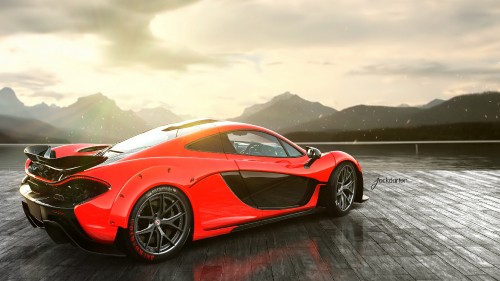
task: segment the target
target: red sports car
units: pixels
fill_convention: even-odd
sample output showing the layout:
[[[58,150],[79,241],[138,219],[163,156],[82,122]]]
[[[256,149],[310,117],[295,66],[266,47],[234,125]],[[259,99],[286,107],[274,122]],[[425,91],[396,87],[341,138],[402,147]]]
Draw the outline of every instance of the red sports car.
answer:
[[[200,119],[168,125],[151,130],[114,145],[74,144],[52,148],[47,145],[28,146],[24,151],[28,158],[25,168],[26,175],[20,188],[23,199],[22,205],[29,222],[35,227],[44,228],[56,243],[71,243],[88,251],[109,254],[123,254],[150,261],[162,260],[177,254],[188,240],[199,240],[326,209],[329,214],[338,216],[345,215],[354,203],[368,200],[363,194],[363,179],[359,163],[348,154],[338,151],[322,153],[316,148],[309,147],[305,150],[275,132],[254,125],[206,119]]]

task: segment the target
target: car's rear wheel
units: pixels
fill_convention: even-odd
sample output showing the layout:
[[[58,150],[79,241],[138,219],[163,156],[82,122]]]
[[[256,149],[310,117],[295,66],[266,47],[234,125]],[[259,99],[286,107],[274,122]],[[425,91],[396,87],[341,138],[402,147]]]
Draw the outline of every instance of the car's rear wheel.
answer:
[[[171,257],[180,251],[190,236],[192,224],[192,212],[189,201],[186,197],[179,189],[169,186],[160,186],[146,192],[136,203],[131,213],[128,223],[128,228],[120,233],[119,238],[121,246],[129,256],[150,261],[159,261]]]
[[[329,200],[327,208],[330,214],[336,216],[342,216],[348,213],[352,207],[356,192],[357,184],[357,178],[356,169],[351,162],[344,162],[339,165],[334,171],[331,176],[329,182],[329,194],[328,198]]]

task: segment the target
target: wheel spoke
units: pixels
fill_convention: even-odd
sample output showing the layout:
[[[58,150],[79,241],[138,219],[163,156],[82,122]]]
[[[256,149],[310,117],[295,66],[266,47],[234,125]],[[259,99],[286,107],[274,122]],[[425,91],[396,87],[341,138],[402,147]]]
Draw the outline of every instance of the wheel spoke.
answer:
[[[347,194],[345,192],[341,192],[339,195],[339,198],[337,200],[338,203],[337,204],[339,208],[343,211],[346,209],[347,209],[350,200],[348,198]]]
[[[152,231],[151,230],[150,235],[146,244],[146,246],[150,246],[149,245],[151,241],[151,239],[153,235],[154,231]]]
[[[148,227],[145,228],[145,229],[137,231],[136,232],[137,235],[141,235],[147,233],[148,233],[154,230],[154,224],[149,224]]]
[[[158,231],[154,231],[157,233],[157,250],[159,254],[161,247],[161,233],[157,230],[159,229],[155,229]]]
[[[349,178],[350,180],[353,172],[353,171],[349,169],[349,173],[346,178],[349,180]]]
[[[160,194],[159,197],[160,203],[159,201],[159,206],[157,214],[157,216],[161,217],[161,215],[163,212],[164,199],[163,194]]]
[[[171,227],[172,227],[179,231],[183,231],[184,230],[180,227],[172,223],[168,223],[164,225]]]
[[[163,244],[163,239],[164,235],[160,233],[160,240],[159,244],[158,253],[160,253],[162,244]],[[158,229],[161,230],[161,228]]]
[[[160,220],[161,225],[164,225],[172,227],[178,230],[178,231],[182,231],[184,230],[180,227],[174,224],[174,221],[178,220],[180,218],[185,214],[183,213],[179,213],[169,218],[164,218]]]
[[[183,213],[179,213],[169,218],[162,218],[161,220],[161,224],[166,224],[171,223],[178,219],[185,214]]]
[[[162,237],[164,237],[170,244],[175,245],[175,244],[166,234],[161,227],[158,227],[158,229]]]
[[[342,196],[343,198],[343,208],[345,209],[347,205],[347,198],[344,192]]]
[[[151,213],[151,216],[155,215],[154,214],[153,207],[152,206],[151,199],[148,200],[148,201]]]
[[[343,186],[341,183],[338,183],[336,189],[338,190],[336,191],[341,191]]]
[[[153,218],[153,216],[137,216],[137,218],[142,219],[147,219],[152,220]]]
[[[178,205],[176,204],[180,201],[177,200],[175,201],[165,210],[164,210],[160,216],[161,217],[162,217],[176,205]]]
[[[352,192],[353,183],[352,179],[348,184],[344,185],[344,188],[342,189],[347,190],[351,192]]]
[[[166,236],[164,236],[167,241],[172,245],[176,245],[175,244],[171,239],[170,240],[166,234],[164,235]]]

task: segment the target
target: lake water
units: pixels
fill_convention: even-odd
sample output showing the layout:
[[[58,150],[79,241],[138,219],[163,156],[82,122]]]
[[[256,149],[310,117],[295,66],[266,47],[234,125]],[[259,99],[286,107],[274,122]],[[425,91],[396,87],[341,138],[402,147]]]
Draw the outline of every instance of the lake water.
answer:
[[[411,144],[367,145],[316,145],[322,151],[339,150],[344,151],[354,156],[360,161],[362,168],[366,171],[395,170],[433,170],[440,169],[451,170],[486,169],[500,169],[500,144],[496,143],[487,143],[483,144],[418,144],[418,154],[416,154],[415,145]],[[5,170],[22,170],[26,159],[23,150],[27,145],[9,144],[0,144],[0,169]]]
[[[367,145],[355,145],[315,146],[323,151],[334,150],[339,150],[347,152],[357,158],[364,170],[458,170],[481,169],[500,169],[500,143],[462,144],[455,143],[451,144],[418,144],[418,155],[414,144]]]

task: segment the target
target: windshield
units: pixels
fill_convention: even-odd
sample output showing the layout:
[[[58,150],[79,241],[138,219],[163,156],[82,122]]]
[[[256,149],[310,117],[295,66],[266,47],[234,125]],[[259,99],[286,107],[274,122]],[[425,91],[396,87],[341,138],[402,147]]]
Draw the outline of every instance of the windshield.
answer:
[[[121,153],[126,152],[140,148],[148,147],[153,146],[172,139],[176,137],[177,130],[165,131],[154,129],[152,130],[148,131],[128,139],[122,142],[116,144],[109,149],[109,151],[117,152]]]

